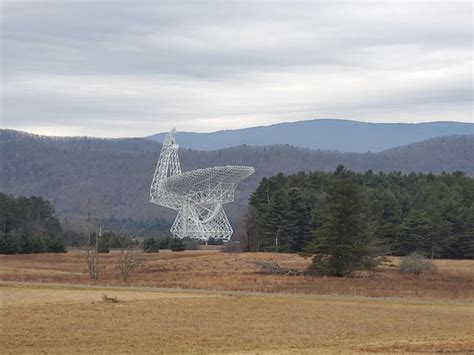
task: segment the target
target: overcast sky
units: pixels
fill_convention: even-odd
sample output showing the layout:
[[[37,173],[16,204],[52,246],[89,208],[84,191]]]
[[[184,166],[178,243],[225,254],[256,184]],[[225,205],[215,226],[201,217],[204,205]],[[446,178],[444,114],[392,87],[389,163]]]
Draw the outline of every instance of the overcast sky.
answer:
[[[211,131],[317,118],[341,118],[375,122],[416,122],[442,120],[473,122],[472,94],[473,74],[473,18],[471,1],[314,1],[310,2],[280,1],[215,2],[155,1],[3,1],[1,11],[1,101],[1,127],[51,135],[90,135],[108,137],[147,135],[168,130],[174,126],[183,131]]]

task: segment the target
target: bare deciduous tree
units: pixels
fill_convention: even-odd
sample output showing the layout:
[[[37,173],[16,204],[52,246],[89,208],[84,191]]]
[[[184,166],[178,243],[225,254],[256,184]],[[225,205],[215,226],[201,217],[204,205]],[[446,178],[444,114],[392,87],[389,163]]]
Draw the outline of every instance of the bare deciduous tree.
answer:
[[[256,235],[256,231],[255,227],[256,223],[255,218],[255,214],[250,205],[246,210],[242,218],[238,221],[236,233],[236,240],[238,240],[240,244],[241,250],[245,252],[253,252],[259,250],[259,244]]]
[[[87,240],[85,254],[88,270],[90,278],[92,284],[96,284],[99,278],[99,254],[98,252],[99,242],[102,232],[101,226],[99,226],[99,231],[95,239],[95,245],[93,248],[91,245],[91,235],[96,227],[96,223],[91,222],[89,218],[89,220],[85,227],[85,231],[87,234]]]
[[[98,280],[99,276],[99,267],[98,246],[98,239],[100,238],[96,238],[95,249],[91,248],[90,244],[89,243],[86,249],[86,256],[89,274],[90,275],[91,283],[96,284]]]
[[[120,271],[120,276],[122,281],[127,282],[130,274],[132,272],[143,262],[140,251],[138,251],[131,237],[123,233],[121,236],[122,241],[121,242],[120,253],[118,263],[118,267]]]

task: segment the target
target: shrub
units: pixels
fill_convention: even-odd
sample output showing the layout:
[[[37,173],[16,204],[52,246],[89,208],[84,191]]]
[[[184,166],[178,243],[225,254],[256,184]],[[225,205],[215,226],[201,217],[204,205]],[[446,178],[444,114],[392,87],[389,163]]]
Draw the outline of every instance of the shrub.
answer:
[[[414,252],[409,255],[403,258],[400,263],[399,268],[400,272],[412,274],[419,275],[427,271],[436,271],[436,265],[432,261],[425,258],[422,254],[417,252]]]
[[[183,240],[179,238],[172,238],[170,243],[170,247],[173,252],[177,252],[184,251],[185,249],[185,245]]]
[[[106,234],[102,235],[98,235],[95,233],[91,233],[89,239],[89,247],[95,248],[98,253],[109,253],[110,251],[110,247],[108,241],[108,237]],[[96,242],[97,239],[97,244]]]
[[[361,265],[361,269],[366,270],[373,270],[382,263],[383,259],[381,258],[380,258],[367,257],[363,259]]]
[[[196,239],[186,238],[184,239],[183,240],[185,250],[199,250],[200,247],[198,242]]]
[[[15,254],[48,253],[62,253],[66,251],[63,237],[57,236],[38,236],[26,234],[15,235],[14,233],[0,233],[0,254]]]
[[[217,239],[213,237],[211,237],[207,242],[208,245],[223,245],[223,239]]]
[[[14,234],[10,233],[1,233],[0,231],[0,254],[16,254],[20,252],[19,238],[16,238]]]
[[[97,252],[100,253],[108,253],[110,252],[110,248],[108,244],[108,241],[104,239],[100,238],[99,239],[99,240],[97,248]]]
[[[172,238],[168,237],[164,239],[162,239],[159,243],[159,248],[162,249],[171,249],[171,244]]]
[[[313,261],[311,265],[309,266],[307,270],[307,274],[312,275],[327,275],[331,274],[331,270],[330,257],[325,255],[317,255],[313,257]]]
[[[164,238],[160,241],[156,240],[157,245],[156,247],[160,249],[170,249],[175,252],[187,250],[195,250],[199,249],[199,244],[197,240],[189,238],[188,237],[183,239],[171,237]],[[144,252],[145,250],[145,244],[146,240],[144,243]]]
[[[44,246],[46,252],[53,253],[64,253],[66,252],[66,248],[65,243],[63,238],[57,237],[49,237],[45,239]],[[37,248],[41,248],[41,246],[40,246],[42,242],[43,241],[39,240],[37,242]]]
[[[160,249],[160,242],[154,238],[148,238],[144,240],[142,247],[143,247],[143,251],[147,253],[158,253]]]
[[[235,253],[239,253],[242,251],[241,248],[240,243],[237,241],[230,241],[226,243],[222,246],[221,252]]]

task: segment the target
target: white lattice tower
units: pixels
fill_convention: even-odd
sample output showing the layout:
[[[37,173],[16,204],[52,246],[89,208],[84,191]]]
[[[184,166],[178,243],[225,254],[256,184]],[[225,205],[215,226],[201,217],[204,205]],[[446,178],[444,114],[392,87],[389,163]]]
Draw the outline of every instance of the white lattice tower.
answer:
[[[168,177],[181,174],[181,169],[178,155],[178,151],[179,147],[175,140],[175,128],[165,136],[165,138],[155,172],[155,175],[153,181],[162,182]]]
[[[200,169],[183,173],[181,171],[178,155],[178,146],[175,140],[175,130],[173,129],[165,138],[150,190],[150,202],[177,210],[178,214],[171,229],[172,234],[176,237],[183,238],[188,237],[206,240],[212,237],[227,239],[232,235],[233,231],[222,205],[233,201],[235,189],[240,181],[254,173],[254,168],[246,166],[228,166]]]

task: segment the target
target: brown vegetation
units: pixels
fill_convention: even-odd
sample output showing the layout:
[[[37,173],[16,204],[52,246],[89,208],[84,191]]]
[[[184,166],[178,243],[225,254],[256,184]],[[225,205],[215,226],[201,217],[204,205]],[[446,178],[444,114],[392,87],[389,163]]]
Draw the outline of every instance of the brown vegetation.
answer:
[[[305,353],[398,352],[457,352],[468,353],[474,351],[474,317],[471,305],[463,303],[397,300],[305,295],[280,295],[238,293],[230,295],[218,292],[212,293],[198,291],[184,292],[156,292],[128,289],[92,289],[85,285],[83,289],[53,288],[46,286],[0,287],[0,311],[4,327],[0,327],[0,338],[2,342],[2,353],[88,353],[197,353],[201,354],[216,353]],[[104,292],[119,299],[119,303],[101,301]]]
[[[102,298],[103,302],[119,303],[117,302],[119,302],[117,297],[110,297],[106,295],[103,295]]]
[[[234,290],[268,292],[280,292],[385,297],[398,297],[474,301],[474,260],[436,260],[439,271],[418,276],[401,274],[397,271],[398,259],[394,258],[383,264],[376,271],[355,274],[349,277],[337,278],[265,274],[256,263],[275,263],[287,269],[303,270],[310,264],[311,259],[292,254],[254,253],[243,253],[237,254],[221,253],[216,250],[202,250],[177,253],[162,251],[158,254],[144,254],[140,256],[143,261],[134,273],[130,274],[128,284],[134,286],[144,286],[217,290]],[[79,251],[73,251],[65,254],[7,255],[0,255],[0,281],[19,281],[87,284],[90,280],[83,254]],[[121,253],[117,251],[113,251],[109,254],[101,254],[99,285],[121,285],[120,271],[116,265]]]

